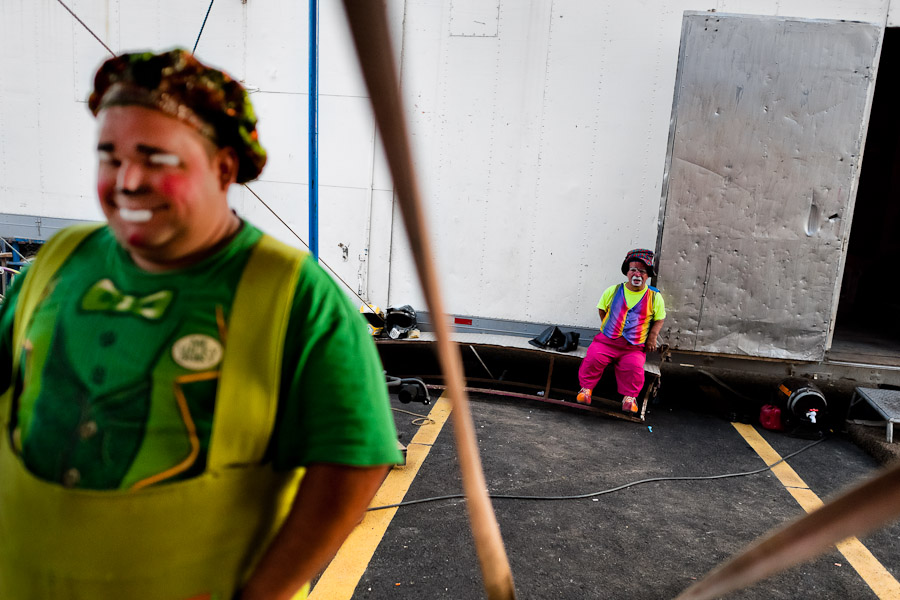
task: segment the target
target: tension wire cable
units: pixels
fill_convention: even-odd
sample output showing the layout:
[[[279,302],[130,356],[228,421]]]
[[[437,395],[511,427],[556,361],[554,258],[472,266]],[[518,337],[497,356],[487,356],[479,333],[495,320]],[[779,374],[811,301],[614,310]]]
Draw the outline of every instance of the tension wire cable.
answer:
[[[211,0],[196,40],[192,50],[192,55],[195,53],[198,45],[206,24],[208,18],[212,7],[215,0]]]
[[[32,260],[26,257],[12,244],[5,238],[0,238],[6,246],[10,248],[14,252],[19,255],[19,257],[25,262],[29,264]]]
[[[706,476],[685,476],[649,478],[632,482],[613,488],[585,494],[564,496],[534,496],[512,495],[489,494],[490,499],[525,500],[542,500],[546,501],[567,500],[573,500],[591,498],[619,491],[645,483],[673,481],[693,481],[723,479],[753,475],[770,470],[779,464],[797,455],[830,438],[824,437],[815,441],[769,465],[752,471]],[[406,501],[394,504],[368,508],[367,511],[373,511],[451,499],[465,499],[464,494],[454,494]]]
[[[57,0],[76,20],[114,57],[118,56],[90,29],[62,0]]]
[[[271,212],[273,216],[277,219],[309,250],[309,245],[257,194],[246,184],[242,184],[261,204]],[[370,312],[384,321],[386,320],[376,313],[368,306],[368,302],[361,297],[354,289],[335,272],[330,265],[320,258],[319,261],[339,280],[356,296]]]

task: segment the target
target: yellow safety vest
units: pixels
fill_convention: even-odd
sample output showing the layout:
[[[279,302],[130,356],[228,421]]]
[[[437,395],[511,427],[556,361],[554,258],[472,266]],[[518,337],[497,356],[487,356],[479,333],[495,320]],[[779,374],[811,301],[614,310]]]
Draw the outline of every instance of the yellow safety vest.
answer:
[[[304,471],[277,473],[261,462],[273,430],[277,407],[283,346],[297,274],[306,255],[265,235],[253,249],[237,289],[229,323],[227,347],[222,364],[206,471],[193,479],[140,489],[104,491],[69,489],[33,476],[10,447],[9,427],[13,387],[0,398],[0,598],[14,600],[120,600],[230,600],[246,578],[286,516]],[[52,237],[30,268],[18,298],[13,336],[15,378],[27,324],[49,281],[79,244],[99,226],[75,226]],[[265,315],[273,326],[259,327],[256,315]],[[294,599],[306,598],[306,586]]]

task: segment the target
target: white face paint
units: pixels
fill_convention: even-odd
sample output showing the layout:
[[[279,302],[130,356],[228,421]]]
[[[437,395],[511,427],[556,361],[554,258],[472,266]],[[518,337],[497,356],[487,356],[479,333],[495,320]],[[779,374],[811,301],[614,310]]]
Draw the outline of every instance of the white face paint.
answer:
[[[639,276],[633,276],[631,280],[632,285],[636,287],[640,287],[643,283],[643,279]]]
[[[120,218],[124,221],[135,223],[141,223],[149,221],[152,217],[152,211],[147,209],[138,209],[134,210],[123,207],[118,208]]]
[[[156,153],[148,156],[148,162],[153,165],[177,167],[182,163],[179,157],[173,154],[163,153]]]

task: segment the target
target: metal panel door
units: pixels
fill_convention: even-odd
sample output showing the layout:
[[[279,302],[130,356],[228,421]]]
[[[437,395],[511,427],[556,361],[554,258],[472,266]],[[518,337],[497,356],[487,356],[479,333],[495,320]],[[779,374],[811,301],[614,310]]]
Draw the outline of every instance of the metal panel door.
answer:
[[[659,283],[668,304],[667,339],[676,348],[703,352],[800,360],[823,359],[847,241],[876,60],[882,30],[873,24],[686,12],[684,16],[667,172],[661,214]]]

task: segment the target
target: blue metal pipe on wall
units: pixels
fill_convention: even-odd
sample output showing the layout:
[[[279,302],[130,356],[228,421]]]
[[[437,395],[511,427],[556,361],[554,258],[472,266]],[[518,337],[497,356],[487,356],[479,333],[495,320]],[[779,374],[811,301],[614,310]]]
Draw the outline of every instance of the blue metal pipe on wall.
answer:
[[[309,236],[309,246],[311,254],[316,261],[318,261],[318,146],[317,142],[318,126],[317,114],[318,104],[317,74],[318,60],[318,0],[309,0],[309,97],[308,101],[309,123],[308,127],[309,133]]]

